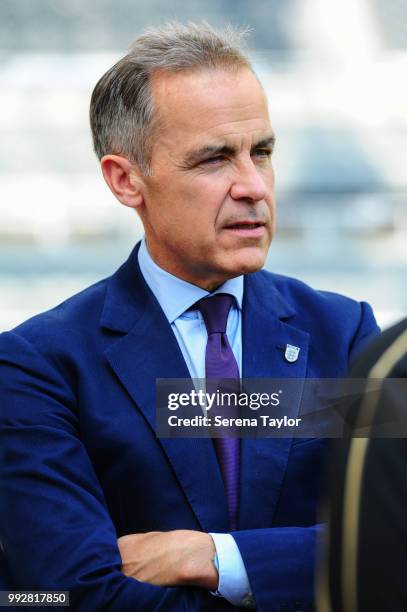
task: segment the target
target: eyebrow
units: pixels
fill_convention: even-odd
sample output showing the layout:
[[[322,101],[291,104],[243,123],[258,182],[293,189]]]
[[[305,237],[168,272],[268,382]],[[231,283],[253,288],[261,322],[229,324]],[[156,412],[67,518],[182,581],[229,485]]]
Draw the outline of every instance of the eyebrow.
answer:
[[[236,148],[228,145],[218,144],[208,144],[196,150],[189,151],[185,156],[184,161],[185,165],[191,165],[212,156],[223,155],[227,156],[236,154]],[[274,133],[262,139],[256,143],[251,148],[251,152],[257,149],[266,148],[274,149],[276,138]]]

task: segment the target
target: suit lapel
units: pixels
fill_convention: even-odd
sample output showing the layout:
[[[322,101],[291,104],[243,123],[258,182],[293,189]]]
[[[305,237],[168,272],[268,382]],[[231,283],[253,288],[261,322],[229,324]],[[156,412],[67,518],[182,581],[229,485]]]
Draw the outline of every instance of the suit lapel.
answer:
[[[126,264],[110,280],[102,320],[102,326],[127,333],[110,346],[105,353],[110,365],[144,416],[149,426],[155,431],[156,391],[156,378],[189,378],[190,375],[173,332],[161,308],[142,277],[138,264],[136,247]],[[225,492],[212,441],[208,439],[161,439],[160,443],[189,502],[201,526],[204,531],[228,531],[228,516]],[[210,492],[203,484],[209,482]]]
[[[307,365],[309,334],[290,325],[288,321],[296,314],[287,304],[265,273],[260,272],[246,277],[243,310],[242,333],[243,349],[243,375],[244,379],[267,378],[305,378]],[[244,438],[242,443],[240,510],[240,529],[257,528],[271,525],[283,480],[292,440],[291,438]],[[300,348],[298,359],[292,364],[285,359],[285,350],[287,343]],[[296,409],[298,414],[300,394],[300,388],[296,398]]]

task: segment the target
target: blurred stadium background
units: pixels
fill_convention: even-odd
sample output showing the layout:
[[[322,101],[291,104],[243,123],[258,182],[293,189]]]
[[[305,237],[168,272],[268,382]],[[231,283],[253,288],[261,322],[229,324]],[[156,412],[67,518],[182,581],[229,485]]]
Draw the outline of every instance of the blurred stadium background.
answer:
[[[370,301],[384,327],[407,312],[407,35],[407,3],[403,0],[193,0],[148,0],[1,0],[0,11],[0,329],[8,329],[24,319],[51,306],[111,272],[122,262],[143,231],[134,213],[117,204],[104,183],[92,149],[88,121],[88,106],[92,88],[105,70],[124,53],[130,42],[146,26],[170,19],[207,20],[217,26],[229,22],[254,28],[250,41],[254,65],[269,95],[271,119],[278,138],[274,161],[277,179],[278,233],[266,264],[269,269],[301,278],[316,288],[328,289]]]

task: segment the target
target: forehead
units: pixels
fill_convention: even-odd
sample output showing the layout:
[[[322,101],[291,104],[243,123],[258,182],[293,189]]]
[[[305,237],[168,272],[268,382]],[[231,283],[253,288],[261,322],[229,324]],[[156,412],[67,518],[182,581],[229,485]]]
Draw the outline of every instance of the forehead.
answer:
[[[243,68],[235,71],[219,70],[206,70],[184,73],[157,73],[152,80],[152,88],[156,117],[159,126],[158,139],[164,146],[170,140],[180,145],[185,141],[200,140],[206,137],[228,139],[257,137],[270,129],[266,96],[254,74],[249,69]]]

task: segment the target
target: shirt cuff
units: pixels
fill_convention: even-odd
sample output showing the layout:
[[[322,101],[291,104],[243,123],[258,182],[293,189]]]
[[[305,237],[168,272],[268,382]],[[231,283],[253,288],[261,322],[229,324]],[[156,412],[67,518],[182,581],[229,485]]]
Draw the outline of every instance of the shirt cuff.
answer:
[[[216,550],[219,578],[218,590],[213,594],[222,596],[232,604],[236,606],[249,607],[255,607],[254,599],[251,590],[246,570],[238,547],[232,535],[226,534],[210,533],[215,545]]]

